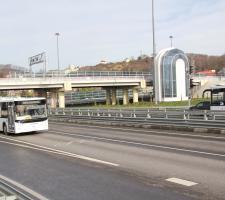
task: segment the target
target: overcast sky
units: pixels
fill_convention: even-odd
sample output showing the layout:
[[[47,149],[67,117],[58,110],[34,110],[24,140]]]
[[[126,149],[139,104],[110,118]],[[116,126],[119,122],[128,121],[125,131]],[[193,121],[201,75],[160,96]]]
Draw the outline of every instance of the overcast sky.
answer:
[[[151,0],[37,0],[0,0],[0,64],[14,64],[27,67],[28,57],[44,51],[47,52],[48,60],[48,68],[55,69],[57,64],[56,49],[56,32],[60,33],[59,43],[60,53],[60,67],[66,67],[70,64],[81,65],[93,65],[104,59],[108,61],[117,61],[132,56],[137,57],[141,52],[145,54],[151,55],[152,51],[151,6]],[[174,46],[188,52],[201,53],[215,55],[225,54],[225,0],[155,0],[155,18],[157,51],[170,46],[169,36],[174,35]]]

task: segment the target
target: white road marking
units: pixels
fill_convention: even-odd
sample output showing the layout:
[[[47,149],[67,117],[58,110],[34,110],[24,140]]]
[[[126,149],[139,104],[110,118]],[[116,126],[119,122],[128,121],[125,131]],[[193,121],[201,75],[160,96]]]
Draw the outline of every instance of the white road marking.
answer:
[[[16,187],[21,189],[26,192],[30,194],[34,197],[38,199],[44,200],[48,200],[47,198],[38,193],[23,185],[11,179],[9,179],[9,178],[2,175],[0,175],[0,179],[1,179],[5,182],[3,183],[10,187],[16,186]],[[13,188],[16,191],[27,197],[28,196],[24,194],[19,191],[17,191],[17,190]],[[12,184],[12,186],[7,184],[7,183]]]
[[[178,184],[183,185],[188,187],[193,186],[199,184],[194,182],[193,182],[182,179],[176,178],[169,178],[165,180],[167,181]]]
[[[32,143],[26,142],[19,140],[17,140],[10,138],[2,136],[0,136],[0,138],[1,138],[16,142],[25,144],[27,145],[18,144],[13,143],[4,141],[0,141],[0,143],[4,143],[16,146],[32,149],[55,154],[62,155],[74,158],[78,158],[84,160],[85,160],[102,164],[118,167],[120,165],[118,164],[109,162],[93,158],[81,155],[68,152],[63,151],[56,149],[49,148],[44,146],[38,145]],[[26,146],[28,145],[32,145],[30,146]],[[41,148],[43,149],[40,149]]]
[[[67,141],[66,145],[70,145],[74,142],[72,141],[68,142]]]
[[[206,155],[217,156],[221,157],[225,157],[225,155],[223,154],[212,153],[208,152],[193,150],[181,148],[170,147],[168,146],[156,145],[141,143],[137,142],[133,142],[122,140],[113,139],[100,137],[94,136],[89,136],[78,134],[74,134],[65,132],[49,131],[51,133],[57,133],[63,135],[77,136],[86,138],[97,139],[102,140],[115,142],[127,144],[139,145],[142,146],[153,147],[165,149],[180,151],[185,152],[201,154]]]
[[[86,140],[80,140],[79,143],[82,144],[86,142]]]
[[[134,129],[122,128],[110,127],[110,130],[116,130],[127,131],[147,133],[157,133],[166,135],[183,136],[187,136],[196,137],[212,139],[225,139],[225,137],[221,137],[217,136],[216,137],[212,136],[201,135],[197,134],[178,133],[174,133],[163,131],[155,131],[154,129],[154,131],[142,129],[140,130]],[[78,126],[76,125],[77,128],[96,128],[105,129],[108,127],[106,126],[98,126],[96,125],[97,126],[92,125],[94,126],[86,125],[84,126],[80,124]],[[68,123],[64,123],[60,122],[58,123],[50,122],[50,124],[58,124],[56,125],[60,124],[69,126],[68,125],[68,124],[71,125]]]

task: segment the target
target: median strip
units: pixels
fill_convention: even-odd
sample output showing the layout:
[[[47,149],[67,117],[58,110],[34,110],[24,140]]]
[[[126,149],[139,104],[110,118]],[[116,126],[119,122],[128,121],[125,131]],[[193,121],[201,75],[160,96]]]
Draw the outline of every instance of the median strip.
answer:
[[[225,137],[216,136],[204,135],[200,134],[196,134],[190,133],[191,134],[183,133],[171,132],[163,131],[153,130],[137,129],[130,128],[114,127],[110,127],[111,130],[127,131],[131,131],[137,133],[141,133],[158,134],[170,135],[179,136],[185,136],[198,137],[202,138],[217,139],[225,139]],[[73,124],[69,124],[77,128],[95,128],[104,129],[108,128],[105,126],[95,125],[91,125]],[[56,123],[51,121],[50,124],[59,125],[64,125],[68,126],[68,122],[58,122]],[[151,125],[147,125],[145,126],[149,126]],[[147,127],[145,128],[147,129]]]

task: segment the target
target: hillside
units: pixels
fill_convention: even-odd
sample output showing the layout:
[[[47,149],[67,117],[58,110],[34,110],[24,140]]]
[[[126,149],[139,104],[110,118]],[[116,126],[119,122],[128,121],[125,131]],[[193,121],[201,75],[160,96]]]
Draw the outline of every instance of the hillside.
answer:
[[[212,56],[200,54],[196,54],[190,53],[192,54],[187,54],[189,59],[190,64],[196,67],[196,71],[199,71],[209,69],[214,69],[218,72],[224,68],[225,68],[225,54],[220,56]]]
[[[87,71],[149,71],[152,64],[152,59],[149,57],[145,56],[144,58],[140,57],[136,59],[128,61],[124,61],[113,63],[102,64],[98,64],[95,66],[88,66],[80,68],[80,70]]]
[[[11,73],[15,73],[22,72],[26,71],[26,68],[21,67],[9,64],[3,65],[4,64],[0,64],[0,78],[4,78],[8,76],[10,72]]]
[[[98,64],[94,66],[89,66],[81,67],[80,70],[85,71],[150,71],[150,70],[153,64],[152,59],[152,58],[145,56],[141,56],[136,59],[132,60],[128,62],[124,61],[113,63],[102,64]],[[214,69],[218,72],[224,68],[225,68],[225,54],[221,56],[212,56],[200,54],[196,54],[190,53],[191,54],[187,54],[187,55],[189,59],[189,63],[194,66],[196,71],[204,70],[209,69]]]

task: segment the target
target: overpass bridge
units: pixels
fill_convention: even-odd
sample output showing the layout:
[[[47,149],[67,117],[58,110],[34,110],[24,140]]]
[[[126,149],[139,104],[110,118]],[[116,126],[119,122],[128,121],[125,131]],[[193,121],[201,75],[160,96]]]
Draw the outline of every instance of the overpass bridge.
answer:
[[[150,81],[150,73],[126,72],[85,72],[79,73],[67,74],[15,74],[11,74],[6,78],[0,78],[0,90],[27,90],[32,89],[35,91],[37,96],[45,96],[49,93],[51,100],[51,107],[56,107],[58,99],[59,107],[65,107],[65,92],[74,90],[72,89],[75,88],[101,87],[106,91],[106,100],[107,104],[115,105],[117,101],[116,100],[116,89],[123,89],[123,103],[127,105],[129,100],[128,93],[128,89],[133,89],[133,100],[135,103],[138,102],[138,88],[146,88],[146,83]]]

